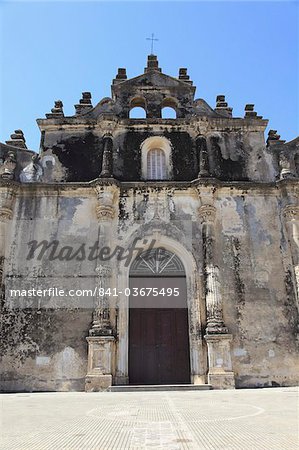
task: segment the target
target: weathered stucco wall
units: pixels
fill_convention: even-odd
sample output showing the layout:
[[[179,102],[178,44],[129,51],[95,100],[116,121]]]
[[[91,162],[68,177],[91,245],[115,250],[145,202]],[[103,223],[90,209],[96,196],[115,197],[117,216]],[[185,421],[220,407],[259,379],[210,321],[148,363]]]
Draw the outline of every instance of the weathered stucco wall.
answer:
[[[232,336],[232,359],[237,387],[280,385],[294,385],[298,380],[297,326],[298,316],[294,279],[288,270],[292,265],[291,253],[283,217],[283,207],[291,201],[285,196],[286,182],[282,182],[279,190],[273,185],[256,185],[246,189],[241,187],[197,185],[193,187],[187,184],[156,187],[123,185],[120,192],[120,200],[114,205],[118,212],[114,219],[115,229],[112,242],[116,245],[127,243],[137,236],[144,238],[159,237],[162,243],[165,236],[179,242],[194,258],[197,268],[195,274],[201,313],[197,316],[198,326],[191,333],[203,336],[205,327],[205,294],[203,284],[203,246],[198,208],[207,202],[216,206],[216,257],[220,272],[224,320]],[[2,305],[1,390],[83,390],[87,361],[86,337],[91,324],[95,298],[71,298],[56,300],[50,295],[39,304],[31,299],[14,301],[6,295],[9,287],[26,286],[94,288],[96,282],[95,269],[100,261],[76,260],[49,261],[49,250],[40,261],[27,259],[29,240],[58,240],[65,245],[91,244],[98,239],[98,225],[95,214],[97,202],[95,191],[90,187],[64,186],[63,191],[54,185],[37,189],[34,185],[19,189],[14,206],[14,218],[10,224],[5,269],[6,297]],[[126,377],[120,365],[124,355],[118,355],[127,323],[113,319],[117,340],[115,377]],[[121,263],[116,261],[113,270],[112,286],[119,287]],[[295,185],[289,184],[290,199],[296,195]],[[125,299],[121,297],[117,300],[121,303]],[[202,367],[204,373],[208,367]]]
[[[197,146],[198,136],[205,135],[207,141],[208,161],[209,171],[211,176],[223,181],[274,181],[276,173],[274,168],[273,155],[266,150],[262,128],[255,126],[247,130],[244,123],[241,127],[230,122],[224,123],[219,122],[212,127],[204,124],[197,130],[196,123],[188,125],[180,125],[178,120],[172,124],[159,126],[159,119],[149,128],[144,121],[137,119],[138,125],[135,120],[123,120],[118,126],[114,133],[113,144],[113,171],[116,178],[121,181],[142,181],[141,166],[141,146],[146,139],[152,136],[162,136],[169,140],[172,149],[173,181],[192,181],[198,177],[199,169],[199,150]],[[77,182],[92,181],[100,175],[102,169],[103,147],[103,140],[107,130],[105,126],[92,124],[87,127],[65,128],[64,132],[57,130],[50,130],[45,132],[42,142],[42,155],[55,157],[55,167],[50,176],[49,181],[62,181]]]
[[[266,143],[264,136],[268,121],[257,115],[253,104],[246,104],[244,118],[234,117],[224,95],[217,95],[215,109],[201,99],[194,99],[195,89],[186,68],[180,68],[177,78],[163,74],[156,56],[149,55],[144,74],[127,80],[126,69],[120,67],[111,87],[111,98],[104,98],[93,108],[90,92],[84,92],[73,116],[64,116],[62,100],[58,100],[45,119],[36,120],[41,132],[40,155],[28,150],[22,130],[16,130],[5,144],[0,144],[0,261],[1,347],[0,390],[84,390],[97,390],[109,387],[112,383],[128,383],[128,299],[124,293],[129,284],[130,263],[136,255],[129,255],[135,242],[145,250],[152,241],[177,256],[185,267],[189,326],[191,383],[210,383],[215,387],[292,385],[298,382],[299,216],[298,193],[299,165],[299,137],[286,144],[274,130],[270,130]],[[52,291],[41,298],[10,294],[10,289],[33,289],[66,289],[65,297]],[[96,256],[105,246],[125,252],[129,256],[107,261]],[[123,291],[118,297],[107,299],[97,293],[96,288],[104,286]],[[146,118],[132,119],[130,113],[134,107],[142,107]],[[163,107],[172,107],[176,118],[163,118]],[[91,294],[70,296],[70,290],[89,289]],[[33,245],[39,247],[30,254]]]

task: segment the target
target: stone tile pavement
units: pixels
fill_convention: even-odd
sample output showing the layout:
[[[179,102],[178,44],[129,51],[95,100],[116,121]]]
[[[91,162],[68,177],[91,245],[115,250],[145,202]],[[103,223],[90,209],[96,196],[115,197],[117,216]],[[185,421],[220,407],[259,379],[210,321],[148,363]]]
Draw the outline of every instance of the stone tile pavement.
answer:
[[[1,417],[1,450],[75,450],[168,449],[175,450],[179,449],[264,450],[298,450],[298,401],[299,397],[297,388],[271,388],[267,389],[224,391],[210,391],[103,393],[43,393],[21,394],[1,394]]]

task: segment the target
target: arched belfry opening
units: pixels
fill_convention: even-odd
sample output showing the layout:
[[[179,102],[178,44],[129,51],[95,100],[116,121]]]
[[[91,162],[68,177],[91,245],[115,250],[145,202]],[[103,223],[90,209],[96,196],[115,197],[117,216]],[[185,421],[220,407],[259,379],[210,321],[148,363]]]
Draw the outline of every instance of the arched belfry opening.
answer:
[[[147,110],[146,106],[146,102],[144,98],[142,97],[135,97],[130,101],[129,108],[129,118],[132,119],[145,119],[147,115],[146,110]]]
[[[161,105],[161,117],[164,119],[176,119],[177,117],[177,113],[178,103],[176,99],[172,98],[164,98]]]
[[[132,119],[145,119],[146,117],[146,112],[144,108],[142,107],[136,106],[131,109],[129,113],[129,118]]]
[[[186,276],[184,267],[177,255],[163,248],[156,248],[144,252],[137,257],[130,268],[129,333],[129,384],[183,384],[190,383],[190,368],[189,333],[187,299]]]
[[[175,119],[177,118],[177,114],[175,109],[172,107],[163,107],[161,111],[161,115],[163,119]]]

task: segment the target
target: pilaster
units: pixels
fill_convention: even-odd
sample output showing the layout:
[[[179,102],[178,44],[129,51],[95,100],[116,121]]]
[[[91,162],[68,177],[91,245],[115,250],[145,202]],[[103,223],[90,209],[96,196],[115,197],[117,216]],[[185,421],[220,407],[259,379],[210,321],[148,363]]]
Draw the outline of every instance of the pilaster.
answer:
[[[199,214],[202,225],[202,236],[204,248],[205,293],[207,322],[205,340],[208,347],[208,360],[209,364],[208,373],[208,382],[215,388],[223,388],[235,388],[234,375],[232,368],[230,349],[230,342],[233,337],[229,334],[223,318],[223,305],[220,282],[220,273],[219,268],[216,263],[215,252],[215,236],[216,208],[212,205],[202,205],[199,209]]]
[[[104,148],[103,152],[102,169],[100,176],[100,178],[108,178],[113,177],[113,142],[112,135],[109,133],[104,136]]]
[[[7,236],[7,228],[9,223],[13,217],[13,211],[15,199],[15,186],[4,185],[3,188],[1,185],[0,198],[0,299],[4,299],[4,290],[3,277],[5,257],[6,250]]]
[[[115,331],[111,319],[111,310],[110,297],[107,293],[107,290],[112,287],[112,267],[108,261],[99,265],[95,269],[97,276],[97,284],[96,305],[93,314],[92,325],[87,338],[88,346],[88,367],[85,385],[86,391],[98,391],[105,390],[112,385],[112,379],[115,369],[114,365],[115,351]],[[97,200],[96,213],[99,225],[99,244],[101,248],[106,247],[111,250],[113,235],[113,220],[116,215],[115,205],[117,193],[117,187],[110,183],[102,183],[95,186]]]
[[[199,169],[198,178],[205,178],[210,176],[209,169],[209,161],[207,147],[206,139],[202,136],[199,136],[196,141],[197,148],[199,160]]]
[[[204,205],[199,208],[199,213],[202,225],[202,233],[204,248],[204,260],[205,282],[206,302],[207,324],[206,330],[207,334],[222,334],[228,332],[223,320],[223,311],[222,298],[220,288],[220,278],[219,269],[215,261],[215,232],[216,208],[211,205]]]
[[[290,204],[285,207],[283,211],[283,216],[285,223],[291,250],[292,261],[294,273],[295,283],[297,298],[297,307],[299,311],[299,206],[294,205]]]

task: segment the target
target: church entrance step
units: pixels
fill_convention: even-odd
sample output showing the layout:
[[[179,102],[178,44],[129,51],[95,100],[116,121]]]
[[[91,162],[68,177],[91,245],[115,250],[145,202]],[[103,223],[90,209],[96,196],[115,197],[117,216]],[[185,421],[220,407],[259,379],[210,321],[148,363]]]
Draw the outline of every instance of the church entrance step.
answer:
[[[211,385],[207,384],[196,385],[192,384],[183,384],[181,385],[122,385],[110,386],[108,389],[109,392],[132,392],[151,391],[155,392],[156,391],[185,391],[204,390],[208,390],[212,389]]]

